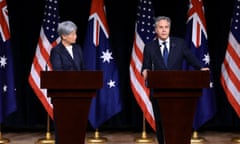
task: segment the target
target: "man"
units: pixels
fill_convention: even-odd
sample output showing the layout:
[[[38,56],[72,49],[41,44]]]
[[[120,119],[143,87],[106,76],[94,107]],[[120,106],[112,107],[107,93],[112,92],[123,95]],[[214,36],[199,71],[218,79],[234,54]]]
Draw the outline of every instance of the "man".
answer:
[[[155,19],[155,33],[156,31],[157,38],[151,42],[145,45],[144,49],[143,56],[142,74],[145,79],[147,78],[147,71],[150,70],[182,70],[183,62],[185,60],[195,68],[195,69],[200,70],[209,70],[209,68],[205,68],[201,66],[201,62],[200,62],[186,45],[184,40],[180,38],[174,37],[170,37],[171,19],[168,17],[164,16],[160,16]],[[150,97],[152,102],[157,130],[157,137],[160,144],[165,144],[163,130],[161,125],[161,121],[158,103],[156,99],[151,95]]]
[[[153,41],[145,45],[142,69],[142,74],[146,80],[147,74],[147,70],[182,70],[182,64],[184,60],[185,60],[198,70],[209,70],[208,68],[204,68],[202,67],[200,62],[190,50],[185,43],[183,39],[175,37],[170,37],[169,34],[170,34],[171,20],[169,17],[164,16],[160,16],[155,19],[155,31],[157,35],[157,38]],[[163,54],[164,50],[165,50],[167,54],[166,63],[165,63]]]

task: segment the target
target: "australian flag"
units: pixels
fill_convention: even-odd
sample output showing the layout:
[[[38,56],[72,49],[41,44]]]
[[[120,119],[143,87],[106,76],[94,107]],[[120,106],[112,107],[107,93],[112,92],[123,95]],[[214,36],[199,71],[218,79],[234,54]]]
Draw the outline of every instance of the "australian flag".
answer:
[[[13,60],[10,42],[10,34],[8,16],[8,12],[7,7],[6,0],[2,0],[1,2],[0,0],[0,9],[1,7],[0,16],[0,125],[8,115],[13,112],[17,109],[16,103],[15,86],[14,79]]]
[[[92,101],[89,114],[89,120],[93,128],[97,128],[107,120],[111,118],[114,115],[121,111],[122,107],[122,103],[120,95],[119,86],[119,76],[118,71],[111,47],[109,41],[109,31],[106,18],[104,6],[104,0],[92,0],[91,8],[88,23],[88,27],[85,41],[83,49],[85,65],[86,69],[91,70],[103,70],[103,77],[104,83],[103,87],[97,93],[96,97],[93,98]]]
[[[190,4],[188,13],[187,28],[186,37],[186,41],[190,49],[201,62],[203,67],[208,67],[210,68],[210,72],[211,74],[210,58],[208,49],[207,36],[206,27],[206,23],[204,15],[204,9],[202,1],[198,0],[190,0]],[[194,120],[193,127],[194,130],[198,130],[198,129],[215,115],[216,108],[215,103],[215,96],[213,87],[214,87],[212,79],[212,73],[211,76],[210,80],[211,78],[210,88],[204,88],[203,90],[203,94],[199,99],[197,105],[196,111],[195,112],[195,116]],[[184,65],[184,69],[194,70],[193,69],[193,68],[185,64]]]

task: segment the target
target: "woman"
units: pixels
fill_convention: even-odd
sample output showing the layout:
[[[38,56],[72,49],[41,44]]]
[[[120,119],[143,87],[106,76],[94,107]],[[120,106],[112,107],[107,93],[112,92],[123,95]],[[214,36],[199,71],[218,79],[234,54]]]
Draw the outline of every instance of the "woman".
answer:
[[[58,27],[58,33],[61,38],[61,42],[51,50],[50,55],[50,59],[53,70],[61,70],[65,71],[76,70],[82,70],[84,69],[83,60],[83,56],[82,51],[80,45],[75,44],[76,42],[77,36],[76,31],[77,33],[77,26],[71,21],[64,21],[60,23]]]

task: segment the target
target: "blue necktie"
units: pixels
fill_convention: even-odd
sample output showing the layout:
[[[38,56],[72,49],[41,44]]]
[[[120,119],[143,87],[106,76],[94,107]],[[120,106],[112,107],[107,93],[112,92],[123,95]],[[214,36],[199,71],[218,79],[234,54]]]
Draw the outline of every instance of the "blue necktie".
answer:
[[[168,50],[166,44],[166,42],[164,42],[162,43],[164,47],[163,50],[163,56],[165,65],[167,66],[168,54]]]

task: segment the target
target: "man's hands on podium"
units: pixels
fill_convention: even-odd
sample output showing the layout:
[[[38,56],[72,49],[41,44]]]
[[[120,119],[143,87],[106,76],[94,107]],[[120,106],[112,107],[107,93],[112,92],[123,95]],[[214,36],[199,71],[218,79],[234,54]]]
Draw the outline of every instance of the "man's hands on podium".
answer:
[[[211,70],[207,67],[204,67],[199,70],[203,71],[207,71]]]
[[[147,77],[147,69],[145,69],[142,71],[142,75],[146,81]]]
[[[147,78],[147,73],[148,69],[144,69],[142,72],[142,75],[146,81]],[[199,70],[203,71],[207,71],[211,70],[207,67],[204,67]]]

